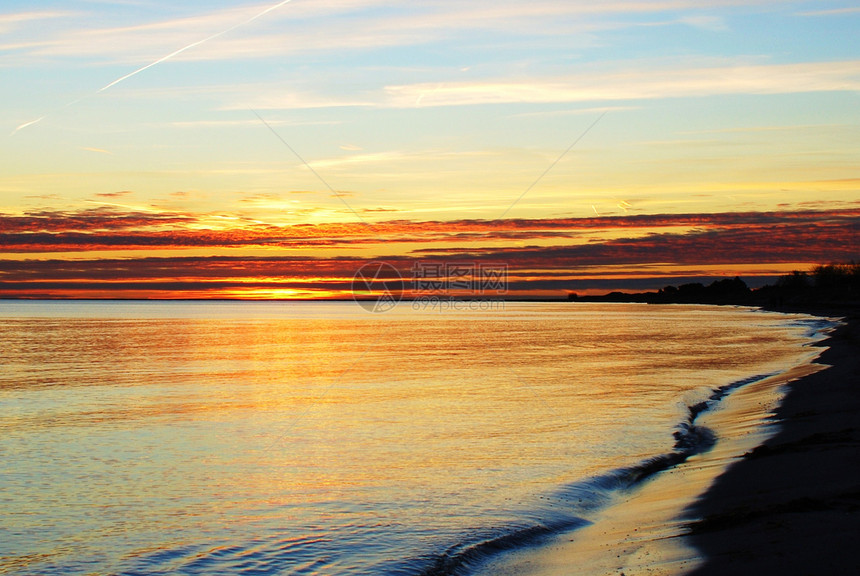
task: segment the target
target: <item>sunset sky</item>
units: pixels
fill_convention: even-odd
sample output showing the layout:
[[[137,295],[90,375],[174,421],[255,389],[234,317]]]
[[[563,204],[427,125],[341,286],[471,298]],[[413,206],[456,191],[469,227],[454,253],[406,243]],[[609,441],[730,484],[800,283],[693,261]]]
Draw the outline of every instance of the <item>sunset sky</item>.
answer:
[[[48,1],[6,0],[0,14],[0,297],[290,298],[350,296],[350,281],[364,262],[389,261],[407,280],[419,262],[506,265],[510,294],[540,296],[657,288],[667,284],[739,275],[755,286],[789,270],[860,257],[860,10],[854,2],[632,0],[628,1],[456,1],[294,0],[286,2],[128,0]]]

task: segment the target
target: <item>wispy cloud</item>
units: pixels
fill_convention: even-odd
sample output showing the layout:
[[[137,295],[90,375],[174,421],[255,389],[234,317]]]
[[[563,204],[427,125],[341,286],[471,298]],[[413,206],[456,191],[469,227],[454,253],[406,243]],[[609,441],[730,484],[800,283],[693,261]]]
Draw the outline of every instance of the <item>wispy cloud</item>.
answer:
[[[790,64],[711,67],[653,70],[630,69],[609,73],[589,73],[557,79],[488,80],[471,82],[422,83],[386,87],[389,105],[403,107],[476,105],[481,104],[574,102],[711,96],[725,94],[769,94],[832,91],[860,91],[860,60]]]
[[[389,166],[393,162],[405,159],[411,156],[402,152],[392,151],[390,152],[369,153],[361,154],[352,154],[337,158],[315,160],[309,163],[315,169],[333,169],[351,165],[366,164],[382,164]]]
[[[257,126],[260,120],[254,119],[246,119],[244,120],[202,120],[180,121],[171,122],[169,125],[180,128],[219,128],[243,126]],[[269,123],[274,126],[305,126],[334,125],[341,124],[343,121],[333,120],[273,120]]]
[[[236,60],[321,51],[409,46],[451,39],[452,35],[472,34],[484,30],[507,33],[510,38],[523,38],[530,35],[561,36],[589,43],[586,33],[639,25],[634,16],[664,13],[686,13],[677,22],[708,29],[720,29],[724,22],[711,11],[750,4],[728,0],[710,2],[706,5],[690,0],[654,0],[595,2],[572,0],[564,2],[541,0],[526,2],[510,0],[459,2],[442,0],[396,5],[380,0],[332,0],[323,2],[300,2],[289,6],[289,11],[274,12],[285,2],[247,5],[134,24],[119,23],[100,27],[87,26],[68,30],[43,32],[18,47],[37,56],[93,58],[105,63],[154,63],[160,59],[207,60]],[[29,12],[7,15],[10,22],[54,13]],[[263,16],[278,26],[257,25],[256,20]],[[253,30],[240,30],[253,22]],[[761,2],[761,4],[779,4],[774,0]]]
[[[838,16],[848,14],[860,13],[860,7],[855,6],[853,7],[848,7],[829,9],[797,12],[799,16]]]
[[[794,124],[790,125],[750,126],[705,130],[695,130],[679,131],[678,134],[691,135],[751,133],[790,132],[808,131],[813,130],[827,131],[851,129],[841,124]]]
[[[680,18],[678,22],[700,29],[715,32],[723,32],[729,30],[729,27],[724,18],[711,15],[691,15]]]
[[[346,98],[336,95],[324,95],[283,91],[269,87],[265,90],[270,93],[258,95],[245,102],[223,107],[224,110],[237,110],[251,108],[257,110],[267,110],[288,109],[295,110],[302,109],[369,107],[377,104],[370,98]]]
[[[124,190],[122,191],[111,192],[103,193],[97,193],[96,196],[102,198],[120,198],[134,193],[128,190]]]
[[[565,116],[578,115],[597,115],[608,112],[621,112],[641,109],[641,106],[622,106],[607,106],[580,108],[575,109],[555,110],[531,112],[527,112],[512,114],[509,117],[516,118],[543,117]]]
[[[33,11],[0,14],[0,33],[8,33],[25,24],[38,23],[42,23],[46,20],[53,20],[72,16],[75,14],[69,11],[45,10]]]
[[[99,148],[89,147],[83,147],[82,150],[86,151],[91,152],[108,155],[113,155],[113,153],[107,150]]]
[[[75,29],[46,31],[16,45],[16,49],[40,58],[49,57],[96,59],[103,63],[146,63],[128,74],[135,75],[145,69],[166,60],[238,60],[311,51],[407,44],[415,42],[415,36],[410,41],[408,32],[390,29],[386,35],[381,29],[371,30],[353,23],[324,19],[326,15],[352,13],[378,5],[377,1],[299,3],[290,7],[290,19],[271,13],[291,1],[221,9],[170,19],[102,27],[83,26]],[[258,25],[253,32],[243,34],[240,28],[250,25],[265,15],[287,25],[290,32]],[[36,16],[29,14],[8,16],[10,24]],[[379,19],[368,16],[368,21],[386,28]]]

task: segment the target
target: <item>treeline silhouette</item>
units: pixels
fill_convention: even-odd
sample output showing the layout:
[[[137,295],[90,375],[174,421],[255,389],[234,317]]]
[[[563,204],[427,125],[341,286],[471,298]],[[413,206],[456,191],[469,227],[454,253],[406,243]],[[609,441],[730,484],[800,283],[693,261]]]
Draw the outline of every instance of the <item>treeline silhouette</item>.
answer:
[[[574,293],[569,294],[569,300],[592,302],[636,302],[660,304],[665,303],[724,304],[778,307],[784,306],[835,305],[860,304],[860,264],[853,262],[845,264],[816,265],[809,272],[795,271],[779,278],[776,283],[751,290],[741,278],[717,280],[707,285],[700,283],[688,283],[677,286],[667,286],[656,292],[627,293],[613,292],[600,296],[578,296]]]

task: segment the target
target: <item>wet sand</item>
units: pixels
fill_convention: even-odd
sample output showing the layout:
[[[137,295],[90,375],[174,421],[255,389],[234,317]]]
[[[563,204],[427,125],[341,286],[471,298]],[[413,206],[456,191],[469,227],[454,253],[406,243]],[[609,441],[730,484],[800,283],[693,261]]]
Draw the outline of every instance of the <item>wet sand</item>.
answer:
[[[694,456],[628,493],[586,527],[531,548],[496,558],[474,572],[480,576],[640,575],[805,574],[860,574],[857,545],[860,540],[860,381],[860,353],[856,317],[819,345],[828,347],[812,365],[799,366],[785,374],[745,386],[726,397],[716,411],[704,413],[696,423],[716,430],[721,438],[712,451]],[[784,385],[789,391],[780,402]],[[845,317],[833,311],[826,316]]]

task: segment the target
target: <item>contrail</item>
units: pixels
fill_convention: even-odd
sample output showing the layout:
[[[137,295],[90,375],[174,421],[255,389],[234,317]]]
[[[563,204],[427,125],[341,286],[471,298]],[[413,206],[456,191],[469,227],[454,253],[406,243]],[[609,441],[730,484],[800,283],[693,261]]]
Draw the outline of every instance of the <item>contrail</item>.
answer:
[[[97,95],[130,78],[152,67],[171,59],[176,56],[190,49],[194,48],[223,35],[227,34],[260,18],[292,1],[293,0],[283,0],[257,13],[249,18],[230,27],[197,41],[176,50],[117,79],[112,81],[96,91],[91,95]],[[11,136],[23,129],[33,125],[45,119],[48,115],[46,114],[37,119],[22,124],[13,130]],[[81,100],[80,98],[60,108],[65,108]]]
[[[36,124],[44,119],[47,115],[43,115],[43,116],[31,121],[23,123],[13,130],[11,134],[12,135],[23,129],[32,125]]]
[[[141,67],[113,81],[96,91],[96,94],[104,91],[154,66],[170,59],[192,48],[196,47],[246,25],[292,1],[293,0],[284,0],[258,13],[244,21],[236,24],[229,28],[183,47],[151,63]]]

